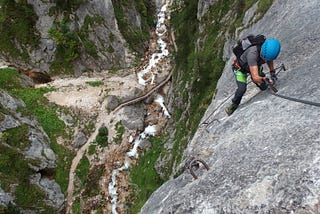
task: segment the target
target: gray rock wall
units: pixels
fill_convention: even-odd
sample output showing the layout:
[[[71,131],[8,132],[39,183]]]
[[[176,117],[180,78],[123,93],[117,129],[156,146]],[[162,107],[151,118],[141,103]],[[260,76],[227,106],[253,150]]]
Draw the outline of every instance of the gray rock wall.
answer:
[[[57,209],[60,208],[64,201],[64,196],[59,186],[56,182],[45,177],[41,177],[40,170],[53,169],[56,167],[56,156],[50,147],[50,141],[47,135],[39,124],[34,118],[26,116],[22,116],[19,111],[19,107],[25,107],[25,103],[18,99],[14,98],[4,91],[0,89],[0,108],[6,109],[0,112],[0,144],[2,144],[6,147],[11,147],[10,142],[7,142],[5,135],[7,130],[21,126],[24,124],[28,127],[28,144],[24,149],[15,148],[28,162],[29,168],[33,170],[35,179],[31,176],[30,180],[45,192],[47,197],[47,203]],[[0,205],[7,205],[10,203],[14,203],[14,192],[6,192],[0,188]],[[15,186],[14,181],[12,181],[12,186]]]
[[[54,16],[49,16],[49,11],[51,7],[55,6],[55,4],[53,3],[47,2],[49,3],[44,3],[41,1],[28,0],[28,3],[32,5],[35,11],[39,18],[36,24],[36,27],[40,33],[40,37],[41,37],[40,41],[39,48],[33,51],[32,51],[30,59],[31,59],[32,63],[39,66],[39,70],[49,71],[49,63],[53,61],[55,53],[56,47],[54,43],[53,39],[49,38],[48,32],[49,30],[53,25],[54,20]]]
[[[79,57],[71,63],[77,75],[85,70],[101,71],[101,70],[117,68],[126,68],[132,66],[136,61],[144,52],[143,48],[145,47],[148,41],[138,41],[143,43],[139,50],[133,50],[129,48],[129,43],[139,43],[136,41],[126,41],[120,31],[115,15],[114,6],[111,0],[96,0],[84,1],[78,8],[74,8],[67,12],[57,12],[56,5],[53,1],[42,1],[28,0],[28,3],[32,5],[38,17],[36,27],[40,35],[40,42],[38,47],[34,49],[30,48],[29,52],[30,62],[22,62],[15,61],[10,63],[15,64],[38,71],[45,71],[50,72],[50,65],[56,60],[57,45],[48,34],[49,29],[53,28],[64,19],[70,21],[72,30],[76,29],[80,30],[85,24],[86,17],[97,18],[102,18],[103,22],[98,22],[93,24],[89,24],[87,31],[87,37],[85,41],[80,40]],[[125,12],[126,18],[130,22],[130,26],[134,26],[138,29],[142,29],[142,25],[141,16],[135,8],[134,1],[131,2]],[[92,42],[95,46],[97,55],[93,56],[84,51],[86,42]],[[160,5],[159,1],[155,0],[154,3]]]
[[[230,71],[231,58],[226,64],[225,70],[218,84],[218,93],[201,121],[210,123],[199,125],[199,129],[185,151],[185,158],[193,156],[204,159],[210,168],[207,172],[202,166],[194,172],[200,177],[196,180],[186,171],[178,177],[163,184],[149,199],[140,213],[294,213],[320,213],[320,120],[320,108],[286,100],[276,97],[267,92],[259,92],[251,83],[242,103],[234,114],[228,118],[223,110],[229,103],[235,88],[235,82]],[[320,37],[319,21],[320,17],[320,2],[316,0],[305,1],[291,0],[277,0],[262,19],[250,28],[240,33],[240,37],[249,33],[262,33],[280,40],[282,45],[281,53],[275,65],[279,65],[282,61],[289,69],[285,72],[281,71],[277,85],[280,94],[320,103],[319,77]]]

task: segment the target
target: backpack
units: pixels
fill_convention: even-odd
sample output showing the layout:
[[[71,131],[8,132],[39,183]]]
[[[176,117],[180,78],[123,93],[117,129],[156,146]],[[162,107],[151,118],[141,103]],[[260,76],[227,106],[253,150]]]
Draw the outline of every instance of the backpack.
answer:
[[[233,52],[235,55],[238,63],[241,67],[245,67],[244,66],[240,59],[241,55],[249,48],[253,46],[258,46],[259,51],[260,50],[263,43],[265,42],[266,38],[264,35],[260,35],[261,34],[254,36],[255,35],[250,35],[243,39],[239,41],[235,47],[233,47]]]

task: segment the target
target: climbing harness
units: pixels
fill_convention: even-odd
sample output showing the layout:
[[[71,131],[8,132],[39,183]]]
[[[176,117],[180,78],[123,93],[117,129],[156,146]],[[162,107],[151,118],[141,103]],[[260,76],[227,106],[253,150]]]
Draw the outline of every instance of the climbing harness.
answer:
[[[209,166],[201,159],[195,158],[194,157],[190,158],[190,159],[186,161],[185,168],[189,169],[190,174],[192,175],[194,179],[196,179],[199,177],[194,173],[193,169],[195,168],[199,168],[200,167],[199,163],[203,164],[203,166],[207,169],[205,170],[209,170]]]

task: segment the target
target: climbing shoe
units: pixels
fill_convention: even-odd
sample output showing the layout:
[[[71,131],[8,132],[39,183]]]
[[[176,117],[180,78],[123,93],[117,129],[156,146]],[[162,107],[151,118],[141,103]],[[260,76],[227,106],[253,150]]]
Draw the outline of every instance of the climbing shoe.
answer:
[[[229,117],[237,108],[239,106],[237,104],[233,104],[232,102],[232,104],[225,109],[225,110]]]

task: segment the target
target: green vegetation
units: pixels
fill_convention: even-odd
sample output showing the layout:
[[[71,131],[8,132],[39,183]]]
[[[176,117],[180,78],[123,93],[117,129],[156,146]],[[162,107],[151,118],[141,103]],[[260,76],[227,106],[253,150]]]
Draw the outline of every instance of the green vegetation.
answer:
[[[28,162],[18,150],[12,147],[8,147],[2,144],[0,144],[0,150],[1,154],[0,159],[0,172],[1,188],[8,191],[10,188],[10,184],[19,183],[19,182],[24,180],[30,176],[33,172],[33,170],[29,168],[28,163]]]
[[[58,73],[62,71],[64,72],[71,73],[71,71],[73,71],[70,63],[74,60],[78,58],[79,54],[80,41],[76,32],[71,30],[69,25],[71,24],[66,21],[68,20],[64,20],[63,19],[57,27],[58,28],[52,28],[48,31],[49,35],[54,41],[57,45],[56,56],[56,60],[52,63],[51,68],[54,73]]]
[[[55,141],[51,141],[51,147],[52,149],[58,157],[57,156],[58,161],[57,166],[55,169],[56,170],[55,181],[60,185],[61,189],[61,191],[65,194],[67,191],[68,184],[69,178],[69,174],[70,168],[74,154],[74,153],[62,145],[60,145],[54,140]]]
[[[78,165],[76,170],[76,174],[79,178],[82,184],[84,184],[86,181],[86,179],[90,171],[90,163],[87,157],[84,155],[81,159]]]
[[[154,21],[155,17],[154,12],[155,14],[155,9],[153,4],[151,1],[143,0],[136,0],[134,1],[136,9],[139,13],[141,16],[141,20],[142,26],[147,33],[149,33],[149,28],[153,26],[155,22]]]
[[[43,208],[49,212],[51,210],[53,214],[53,208],[46,206],[44,201],[45,197],[45,193],[37,186],[29,183],[29,176],[35,172],[29,167],[29,163],[34,161],[32,160],[25,159],[23,155],[18,150],[13,147],[8,147],[0,143],[0,172],[1,188],[8,192],[11,188],[11,185],[18,184],[15,190],[15,202],[19,208]]]
[[[85,19],[84,23],[79,32],[79,37],[82,44],[84,48],[85,52],[95,59],[98,59],[98,55],[97,48],[95,44],[96,41],[93,41],[89,40],[89,34],[90,30],[88,29],[92,29],[92,26],[97,25],[104,25],[104,21],[103,17],[99,16],[95,16],[91,17],[92,16],[86,16]]]
[[[90,132],[94,131],[95,127],[95,123],[94,125],[93,121],[90,120],[90,121],[85,124],[85,129],[88,133],[92,133]]]
[[[28,61],[29,58],[27,50],[36,48],[39,43],[39,33],[36,28],[36,22],[38,18],[33,9],[31,5],[24,1],[1,0],[0,3],[0,30],[1,34],[0,41],[0,50],[9,54],[13,59],[17,59],[25,61]]]
[[[29,139],[29,129],[27,125],[23,124],[22,125],[15,128],[9,129],[5,131],[6,138],[5,142],[10,145],[16,148],[19,148],[21,151],[28,147],[30,144],[28,137]]]
[[[103,147],[107,146],[108,142],[108,129],[105,127],[100,127],[98,131],[98,135],[96,137],[96,141],[98,144],[99,145]]]
[[[88,155],[92,155],[95,154],[96,146],[96,144],[90,144],[89,148],[88,149]]]
[[[61,136],[65,135],[65,125],[63,121],[58,118],[56,113],[57,107],[49,104],[47,99],[42,95],[55,89],[49,88],[42,88],[36,89],[30,88],[22,89],[14,90],[13,89],[12,93],[24,101],[27,106],[27,108],[30,112],[36,116],[44,130],[48,130],[50,132],[47,134],[53,134],[52,137],[57,136]]]
[[[85,83],[93,87],[98,87],[103,85],[105,84],[101,81],[90,81],[92,82],[87,82]]]
[[[260,13],[260,17],[259,18],[263,16],[267,11],[269,9],[273,2],[273,0],[260,0],[258,4],[257,14],[258,13]]]
[[[116,125],[116,135],[113,139],[113,140],[116,144],[120,144],[122,141],[122,137],[125,131],[125,127],[123,126],[121,122],[118,122]]]
[[[11,94],[23,100],[26,105],[26,108],[20,107],[19,110],[25,115],[32,115],[36,116],[40,124],[48,135],[51,142],[51,147],[58,157],[58,164],[56,168],[56,175],[55,179],[60,186],[63,192],[66,192],[68,183],[68,174],[72,158],[74,154],[63,145],[59,145],[56,141],[56,137],[61,136],[68,138],[66,131],[66,127],[63,121],[58,118],[57,113],[58,108],[56,105],[50,104],[43,94],[53,90],[52,88],[41,88],[37,89],[29,88],[23,88],[20,84],[20,77],[18,72],[13,69],[0,69],[0,88],[7,90]],[[26,129],[23,124],[19,129],[19,133],[11,131],[6,131],[5,139],[13,139],[12,143],[14,143],[22,148],[26,145],[26,141],[17,142],[24,137],[26,133]],[[18,168],[18,169],[23,171],[24,165]],[[11,159],[12,160],[20,159],[16,157]]]
[[[95,59],[99,59],[98,50],[96,44],[103,41],[91,41],[89,35],[93,25],[100,25],[107,28],[104,21],[103,17],[97,16],[86,16],[84,23],[79,29],[76,25],[71,27],[71,24],[77,21],[77,17],[72,16],[79,7],[86,0],[55,0],[56,5],[50,9],[49,14],[52,16],[57,17],[54,26],[48,31],[49,35],[55,42],[57,46],[55,60],[51,65],[50,69],[52,75],[65,74],[71,74],[74,72],[72,64],[75,60],[79,59],[79,56],[84,54]],[[39,45],[40,35],[36,28],[37,16],[33,9],[32,5],[25,0],[14,1],[10,0],[0,0],[0,31],[2,36],[0,38],[0,50],[7,54],[12,58],[29,62],[29,53]],[[153,17],[154,9],[152,3],[146,0],[131,0],[129,4],[127,0],[114,1],[116,14],[121,31],[132,49],[141,54],[145,51],[146,45],[149,38],[149,31],[153,24],[154,15]],[[128,15],[136,10],[141,14],[141,28],[133,25],[132,20]],[[109,53],[115,53],[114,45],[109,44],[105,50],[99,50]],[[113,34],[109,34],[110,42],[114,42],[115,38]]]
[[[12,90],[17,88],[21,88],[20,80],[18,71],[15,69],[7,68],[5,69],[0,69],[0,77],[1,75],[0,82],[0,87],[1,89]]]
[[[103,25],[104,21],[102,17],[98,16],[90,17],[91,16],[86,16],[83,26],[79,29],[70,29],[71,21],[67,19],[63,19],[60,23],[56,23],[54,27],[49,30],[49,36],[54,39],[54,40],[57,45],[56,58],[54,62],[52,63],[51,67],[53,74],[68,73],[72,73],[73,69],[71,63],[75,60],[79,58],[80,54],[84,52],[95,59],[98,59],[97,48],[94,41],[89,40],[89,26],[94,24]]]
[[[87,181],[86,181],[84,190],[83,195],[85,197],[92,197],[100,193],[100,188],[99,181],[105,171],[104,165],[100,165],[98,166],[94,166],[87,177]]]
[[[75,198],[77,199],[73,202],[73,208],[72,208],[74,213],[81,213],[81,207],[80,203],[79,198]]]
[[[15,205],[11,204],[13,203],[8,203],[10,204],[6,207],[5,207],[1,205],[0,206],[0,213],[13,214],[22,214],[22,213],[19,208]]]
[[[51,147],[58,157],[58,165],[56,169],[56,175],[55,180],[59,183],[61,188],[63,192],[66,192],[67,187],[68,183],[68,174],[72,159],[73,153],[67,149],[63,145],[59,145],[56,141],[56,136],[62,136],[67,137],[65,130],[66,128],[64,122],[59,119],[56,112],[59,109],[54,105],[50,105],[47,100],[43,95],[44,94],[54,89],[47,88],[31,89],[27,88],[29,89],[15,90],[11,92],[19,97],[26,103],[28,111],[35,115],[43,128],[48,135],[51,141]]]
[[[121,33],[129,44],[129,47],[133,50],[143,55],[145,48],[145,42],[147,42],[149,38],[149,31],[153,24],[154,14],[154,9],[151,2],[146,0],[137,0],[133,1],[123,0],[112,0],[113,6],[114,6],[115,14]],[[133,10],[133,12],[135,7],[140,14],[141,18],[142,29],[140,29],[131,22],[132,21],[129,16],[130,12],[128,11]]]
[[[191,101],[191,107],[185,113],[180,110],[175,111],[173,117],[177,119],[175,124],[176,130],[173,149],[167,152],[171,153],[173,157],[166,171],[167,177],[171,174],[171,170],[173,166],[181,161],[183,151],[189,140],[196,130],[199,122],[208,105],[210,102],[214,92],[216,83],[223,69],[224,63],[220,54],[224,44],[224,39],[216,38],[219,32],[219,27],[225,26],[218,21],[211,23],[208,27],[212,30],[211,34],[206,34],[207,41],[202,40],[204,49],[196,51],[195,42],[201,36],[198,31],[199,23],[196,16],[197,12],[197,2],[192,1],[188,2],[184,2],[185,7],[182,11],[178,11],[173,14],[172,23],[176,31],[176,40],[179,51],[176,53],[175,58],[178,70],[182,70],[184,74],[182,79],[176,79],[177,83],[180,87],[176,92],[176,96],[182,97],[184,103],[189,103],[189,97],[194,97]],[[221,15],[226,13],[218,11],[224,9],[225,5],[221,8],[216,5],[223,1],[219,1],[215,5],[216,13]],[[216,19],[211,16],[211,22]],[[188,89],[184,86],[189,85]]]
[[[55,213],[57,212],[54,208],[47,206],[45,202],[46,196],[46,195],[38,186],[34,184],[30,184],[26,179],[24,182],[16,187],[15,194],[16,197],[14,201],[20,207],[26,209],[28,209],[33,208],[31,209],[41,211],[45,210],[45,213]]]
[[[110,53],[114,53],[115,52],[114,48],[110,45],[107,49],[107,52]]]
[[[152,143],[152,149],[150,150],[144,151],[144,153],[139,159],[137,165],[132,168],[130,172],[130,179],[132,183],[131,189],[132,187],[133,189],[131,197],[128,201],[129,213],[138,213],[146,201],[155,190],[164,182],[159,176],[154,168],[156,161],[160,155],[163,150],[163,144],[168,138],[161,137],[155,138],[153,137],[149,139]]]

